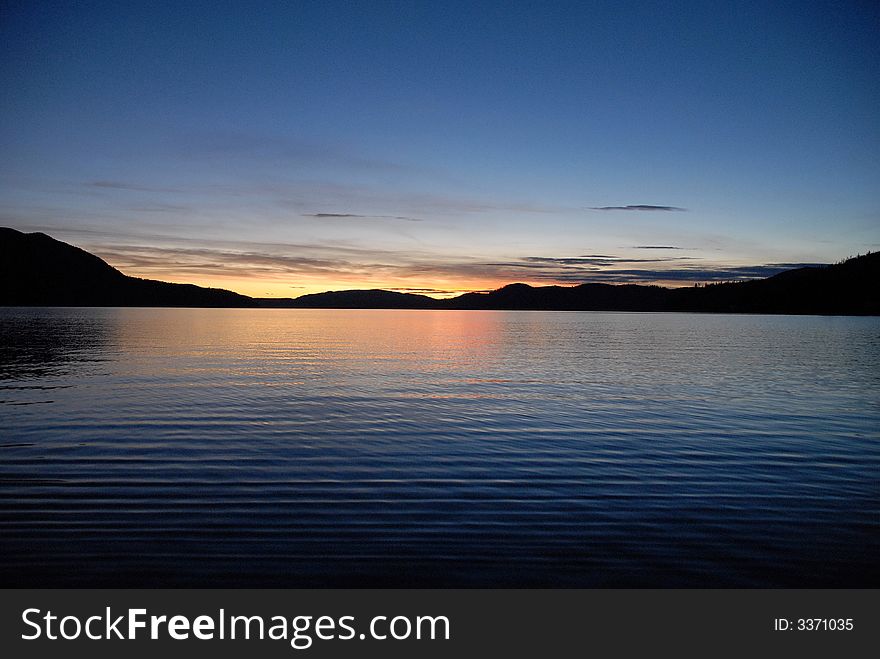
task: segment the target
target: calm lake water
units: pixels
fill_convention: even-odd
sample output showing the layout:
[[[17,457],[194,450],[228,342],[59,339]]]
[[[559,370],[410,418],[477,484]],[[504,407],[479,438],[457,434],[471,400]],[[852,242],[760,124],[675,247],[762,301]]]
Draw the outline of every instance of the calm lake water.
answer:
[[[880,318],[542,312],[120,309],[0,309],[0,577],[3,585],[188,586],[880,586]]]

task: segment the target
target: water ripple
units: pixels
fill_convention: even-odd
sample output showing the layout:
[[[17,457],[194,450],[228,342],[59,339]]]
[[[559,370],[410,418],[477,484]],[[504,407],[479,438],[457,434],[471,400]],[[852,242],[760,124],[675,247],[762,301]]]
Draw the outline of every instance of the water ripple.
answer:
[[[1,309],[0,314],[0,411],[3,421],[0,468],[0,574],[6,586],[587,586],[878,587],[877,555],[880,548],[880,323],[879,319],[656,314],[289,310]]]

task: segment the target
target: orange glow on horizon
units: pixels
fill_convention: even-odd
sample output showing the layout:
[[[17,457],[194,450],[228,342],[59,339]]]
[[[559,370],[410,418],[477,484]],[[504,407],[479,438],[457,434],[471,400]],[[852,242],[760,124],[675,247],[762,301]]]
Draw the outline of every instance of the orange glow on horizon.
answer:
[[[550,286],[573,287],[581,283],[656,285],[668,288],[681,288],[718,281],[730,273],[729,281],[735,280],[737,271],[750,279],[749,267],[760,273],[765,266],[751,258],[734,265],[695,255],[693,249],[686,257],[642,259],[628,255],[604,257],[514,257],[488,254],[461,256],[446,254],[418,254],[376,251],[329,247],[305,248],[301,251],[273,245],[233,248],[223,245],[204,248],[141,245],[111,245],[83,246],[126,275],[155,280],[223,289],[256,298],[296,298],[304,295],[334,291],[378,289],[417,294],[439,299],[453,297],[466,293],[492,291],[517,282],[535,287]],[[643,272],[640,268],[643,262],[648,266]]]
[[[172,283],[193,284],[204,287],[226,289],[240,294],[258,298],[295,298],[304,295],[331,291],[379,289],[419,294],[434,298],[452,297],[468,292],[493,290],[515,282],[488,280],[434,279],[428,282],[405,279],[302,278],[298,284],[291,284],[289,279],[282,280],[272,277],[259,278],[255,277],[244,278],[236,274],[225,276],[220,275],[202,276],[186,274],[178,275],[170,273],[140,272],[130,268],[122,271],[131,276],[164,281]],[[548,284],[546,283],[531,283],[536,286]]]
[[[402,278],[368,279],[303,277],[298,285],[292,285],[289,280],[272,277],[243,277],[239,274],[200,276],[187,274],[177,275],[171,273],[139,272],[133,269],[124,269],[127,275],[176,283],[191,284],[209,288],[219,288],[256,298],[295,298],[304,295],[331,291],[379,289],[418,294],[438,299],[452,297],[470,292],[481,292],[495,290],[514,283],[524,283],[535,287],[556,285],[566,287],[572,287],[578,285],[570,282],[557,282],[524,278],[516,280],[435,278],[428,282]],[[642,285],[657,285],[672,288],[693,286],[694,282],[675,281],[632,282]]]

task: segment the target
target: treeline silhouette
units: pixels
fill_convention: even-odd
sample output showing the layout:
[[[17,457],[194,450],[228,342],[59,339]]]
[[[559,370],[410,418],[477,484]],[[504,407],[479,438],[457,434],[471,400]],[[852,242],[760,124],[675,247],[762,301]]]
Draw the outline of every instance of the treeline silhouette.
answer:
[[[740,282],[719,283],[671,289],[652,285],[585,283],[577,286],[530,286],[518,282],[488,293],[468,293],[449,299],[438,300],[422,295],[382,290],[350,290],[305,295],[295,299],[251,298],[228,291],[181,284],[174,284],[126,276],[96,256],[40,233],[27,234],[11,229],[0,229],[0,305],[106,306],[176,306],[209,307],[449,309],[492,310],[688,311],[693,312],[865,315],[880,315],[880,253],[871,253],[825,267],[807,267],[787,271],[765,279]]]

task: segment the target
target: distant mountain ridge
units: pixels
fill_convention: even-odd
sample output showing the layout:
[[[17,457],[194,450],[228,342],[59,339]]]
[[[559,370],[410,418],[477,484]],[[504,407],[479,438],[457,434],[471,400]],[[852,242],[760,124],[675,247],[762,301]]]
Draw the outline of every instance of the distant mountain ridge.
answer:
[[[192,284],[177,284],[126,276],[95,255],[41,233],[25,233],[9,228],[0,228],[0,304],[15,306],[155,306],[230,307],[252,307],[257,305],[253,299],[227,290],[200,287]]]
[[[825,267],[807,267],[786,271],[766,279],[670,289],[652,285],[587,283],[574,286],[531,286],[517,282],[488,293],[467,293],[453,298],[439,300],[422,295],[382,290],[347,290],[304,295],[296,299],[253,298],[222,289],[206,288],[188,284],[175,284],[126,276],[93,254],[40,233],[27,234],[8,228],[0,228],[0,305],[41,306],[180,306],[205,307],[443,309],[488,310],[682,311],[736,313],[880,315],[880,253],[872,253]]]

